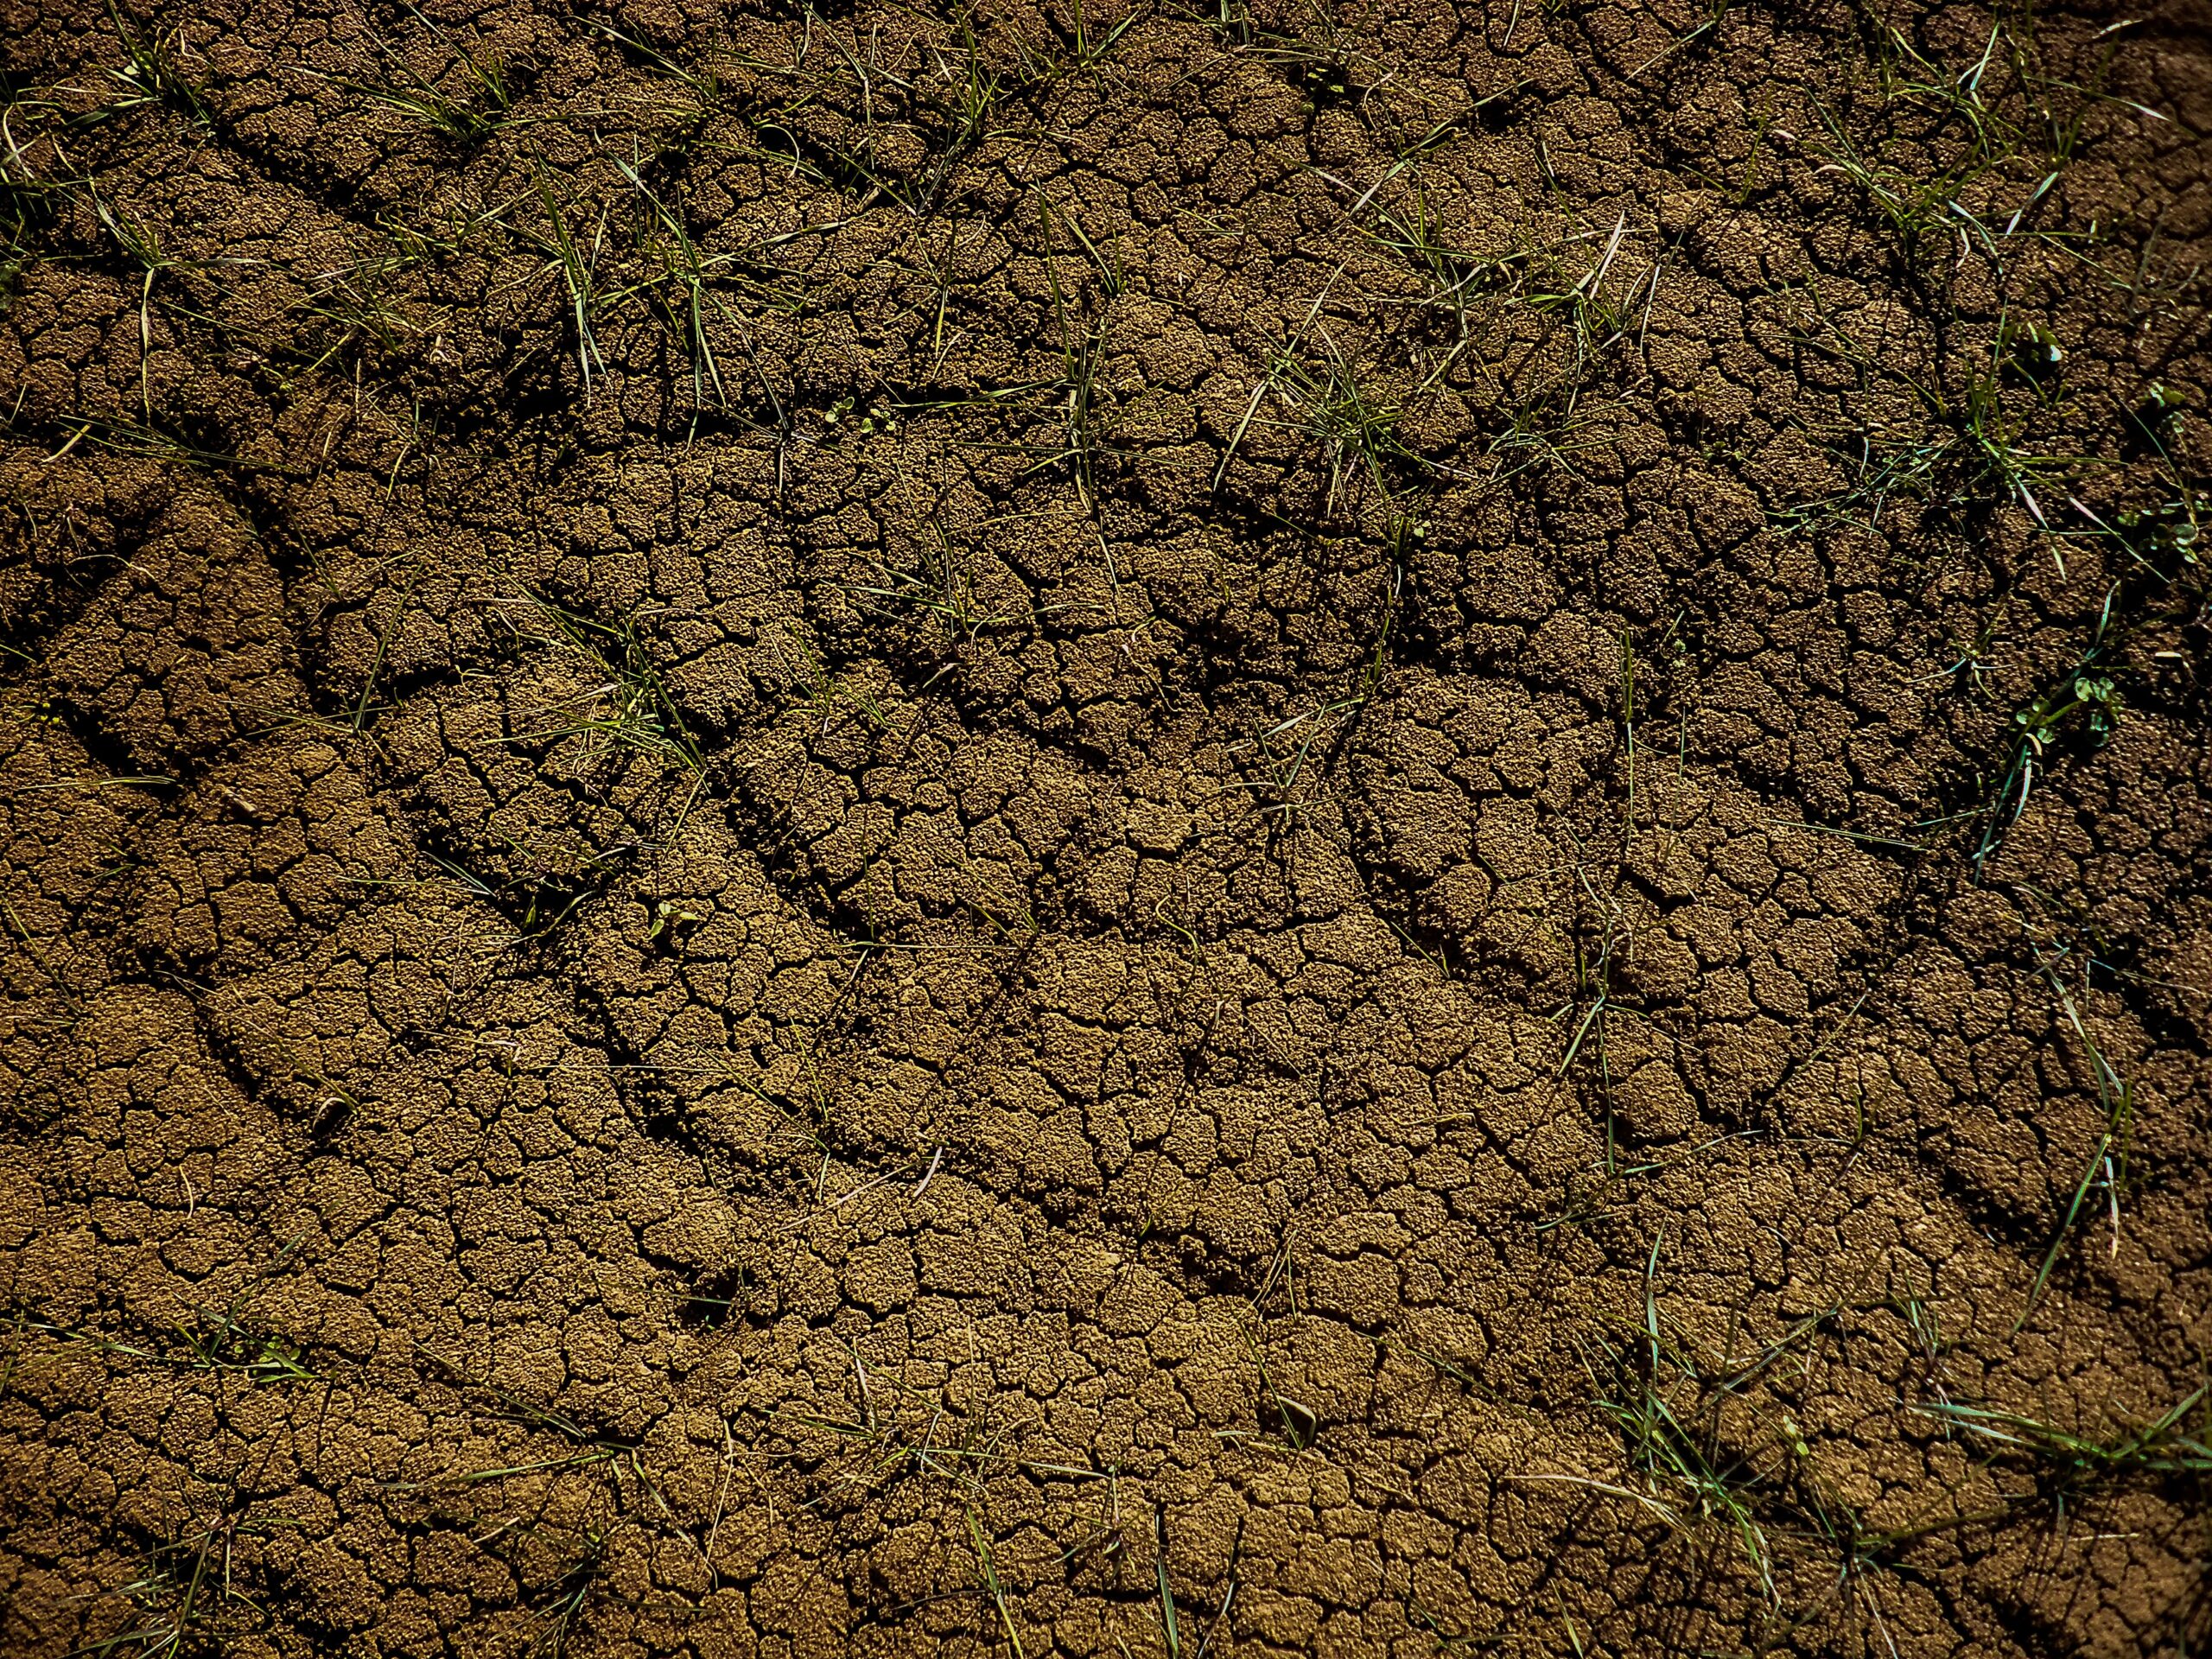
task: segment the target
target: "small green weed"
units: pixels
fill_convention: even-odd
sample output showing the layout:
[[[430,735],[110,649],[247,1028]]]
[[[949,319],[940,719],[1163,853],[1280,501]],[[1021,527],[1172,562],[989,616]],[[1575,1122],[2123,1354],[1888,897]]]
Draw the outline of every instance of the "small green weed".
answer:
[[[2212,497],[2197,491],[2186,491],[2152,506],[2126,511],[2117,515],[2111,531],[2136,569],[2170,587],[2199,573],[2204,519],[2212,514]]]
[[[2119,589],[2117,584],[2107,596],[2094,639],[2072,667],[2051,682],[2012,718],[2014,733],[2009,760],[1980,815],[1985,820],[1983,831],[1971,860],[1978,874],[2000,849],[2008,832],[2024,814],[2037,776],[2049,752],[2072,728],[2082,727],[2099,746],[2110,739],[2121,703],[2113,677],[2106,668],[2104,655]]]

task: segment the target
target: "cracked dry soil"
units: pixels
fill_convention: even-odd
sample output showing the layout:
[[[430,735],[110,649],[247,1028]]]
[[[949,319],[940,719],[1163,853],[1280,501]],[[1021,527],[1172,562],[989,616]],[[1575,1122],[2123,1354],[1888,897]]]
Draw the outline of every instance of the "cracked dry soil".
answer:
[[[0,1648],[20,1656],[362,1655],[2183,1654],[2212,1643],[2205,1387],[2212,1268],[2206,599],[2208,14],[1814,0],[1376,0],[795,8],[788,0],[219,0],[159,10],[7,0],[4,35],[4,632]]]

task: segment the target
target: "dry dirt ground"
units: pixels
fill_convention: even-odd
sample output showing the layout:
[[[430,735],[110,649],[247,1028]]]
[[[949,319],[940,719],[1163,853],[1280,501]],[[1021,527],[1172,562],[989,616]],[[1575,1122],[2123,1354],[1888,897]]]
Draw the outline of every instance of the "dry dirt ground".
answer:
[[[1147,0],[1132,11],[1014,0],[924,10],[874,0],[211,0],[164,9],[4,0],[1,452],[0,1649],[11,1656],[382,1655],[2183,1655],[2212,1644],[2212,835],[2206,570],[2212,20],[2190,0],[2124,12],[1828,0]]]

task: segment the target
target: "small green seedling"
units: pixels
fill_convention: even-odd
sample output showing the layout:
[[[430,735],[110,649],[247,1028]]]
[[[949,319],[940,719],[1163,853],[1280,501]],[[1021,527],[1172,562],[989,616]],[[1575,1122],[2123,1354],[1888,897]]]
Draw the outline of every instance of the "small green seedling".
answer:
[[[2058,374],[2065,355],[2054,330],[2042,322],[2007,322],[2000,331],[1999,353],[2006,368],[2040,388],[2049,385]]]
[[[703,915],[677,900],[664,899],[658,901],[647,931],[648,940],[658,939],[664,931],[673,942],[681,928],[699,924],[706,918]]]
[[[891,409],[862,404],[855,397],[849,395],[840,398],[822,411],[819,417],[825,427],[863,435],[878,432],[893,433],[899,429],[898,416]]]
[[[2199,562],[2203,518],[2212,513],[2212,497],[2199,492],[2191,492],[2154,506],[2120,512],[2116,518],[2117,534],[2138,563],[2145,565],[2167,581],[2175,580],[2180,573],[2177,567],[2195,567]]]
[[[2021,729],[2023,741],[2039,758],[2069,721],[2078,715],[2085,716],[2089,731],[2101,742],[2110,737],[2120,707],[2113,679],[2107,676],[2079,673],[2069,680],[2042,694],[2027,708],[2015,714],[2015,721]]]
[[[1343,66],[1332,60],[1321,60],[1301,66],[1298,79],[1306,95],[1306,109],[1333,103],[1345,98],[1351,84],[1351,78]]]
[[[2188,405],[2189,398],[2185,391],[2155,381],[2146,391],[2138,410],[2139,417],[2147,424],[2164,429],[2171,429]]]
[[[2120,588],[2116,583],[2106,601],[2095,638],[2075,666],[2014,715],[2011,759],[1985,810],[1988,820],[1972,861],[1979,873],[2023,814],[2047,752],[2071,723],[2084,724],[2100,746],[2108,740],[2116,725],[2120,705],[2119,689],[2111,673],[2100,671]]]

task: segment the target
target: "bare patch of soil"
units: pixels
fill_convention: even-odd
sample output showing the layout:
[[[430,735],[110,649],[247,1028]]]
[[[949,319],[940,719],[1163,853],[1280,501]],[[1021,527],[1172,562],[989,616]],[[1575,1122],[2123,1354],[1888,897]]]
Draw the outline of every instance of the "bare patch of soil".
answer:
[[[0,144],[0,1647],[19,1655],[1651,1654],[2181,1654],[2211,1643],[2212,752],[2206,741],[2212,85],[2203,10],[1440,0],[1067,3],[233,0],[143,10],[8,0]]]

